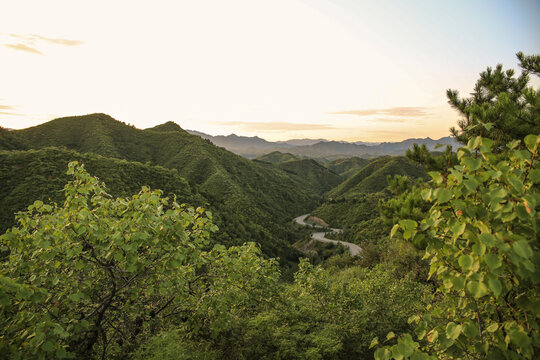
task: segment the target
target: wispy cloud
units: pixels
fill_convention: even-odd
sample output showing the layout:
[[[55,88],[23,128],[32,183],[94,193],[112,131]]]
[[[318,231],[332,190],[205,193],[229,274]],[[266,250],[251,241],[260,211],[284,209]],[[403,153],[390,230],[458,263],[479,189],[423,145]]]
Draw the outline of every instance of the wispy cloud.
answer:
[[[84,43],[83,41],[66,39],[58,38],[48,38],[43,36],[35,35],[31,35],[40,40],[42,40],[50,43],[57,44],[67,46],[75,46],[80,45]]]
[[[34,34],[12,34],[7,34],[7,38],[16,39],[18,42],[15,44],[4,44],[4,46],[10,48],[14,50],[30,52],[35,54],[44,55],[42,51],[37,48],[45,43],[64,46],[75,46],[80,45],[84,43],[83,41],[67,39],[59,38],[52,38]]]
[[[6,112],[0,111],[0,115],[16,116],[25,116],[25,114],[14,113],[10,112]]]
[[[334,126],[326,124],[313,124],[297,123],[275,122],[251,122],[233,121],[228,122],[212,122],[217,125],[236,127],[239,127],[244,130],[248,131],[271,132],[283,131],[316,130],[328,130],[337,129]]]
[[[10,48],[14,50],[23,51],[37,54],[41,55],[45,55],[42,52],[34,48],[24,44],[20,43],[16,44],[6,44],[3,46]]]
[[[389,117],[387,118],[377,118],[372,120],[373,122],[390,123],[403,123],[409,121],[409,119],[397,118]]]
[[[402,116],[411,117],[424,116],[428,114],[425,107],[393,107],[395,108],[377,109],[350,110],[333,112],[329,113],[331,114],[355,115],[360,116],[382,115],[391,116]]]
[[[0,111],[0,115],[15,116],[24,116],[25,114],[15,112],[11,111],[14,110],[18,107],[15,106],[9,105],[1,105],[0,103]]]

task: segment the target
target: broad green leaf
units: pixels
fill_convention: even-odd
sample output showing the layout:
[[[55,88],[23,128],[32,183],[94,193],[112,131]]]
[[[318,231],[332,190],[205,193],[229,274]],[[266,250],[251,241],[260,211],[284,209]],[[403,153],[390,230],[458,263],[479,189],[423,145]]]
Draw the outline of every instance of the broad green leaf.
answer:
[[[527,347],[531,345],[531,340],[523,330],[519,329],[514,329],[509,332],[509,337],[512,342],[522,349]]]
[[[512,246],[514,252],[523,258],[527,259],[531,257],[533,253],[531,248],[526,240],[522,240],[515,242]]]
[[[501,293],[503,288],[502,287],[500,280],[498,278],[491,276],[488,279],[488,285],[491,291],[494,293],[495,297],[497,297],[498,298]]]
[[[472,178],[471,179],[467,179],[463,181],[463,183],[466,187],[468,189],[472,192],[476,191],[476,190],[478,186],[478,181],[475,180],[477,179]]]
[[[530,134],[531,135],[527,135],[524,139],[524,141],[527,147],[531,152],[534,150],[536,143],[540,141],[540,139],[538,136]]]
[[[492,272],[497,269],[502,265],[502,259],[501,255],[497,254],[489,253],[485,255],[485,261],[487,265],[491,272]]]
[[[478,235],[478,237],[481,242],[488,247],[491,247],[495,245],[497,241],[496,242],[496,238],[493,235],[488,233],[486,233]]]
[[[461,267],[464,271],[468,271],[472,267],[473,261],[474,261],[472,256],[464,254],[458,258],[458,262]]]
[[[465,278],[460,276],[452,276],[450,279],[453,285],[456,290],[460,290],[464,288],[465,284]]]
[[[494,323],[490,324],[490,325],[486,327],[486,331],[490,332],[491,333],[496,332],[499,327],[500,326],[496,323]]]
[[[435,195],[438,203],[442,204],[448,202],[452,197],[452,191],[446,188],[440,188],[435,191],[436,193]]]
[[[463,334],[469,338],[474,339],[479,336],[478,325],[475,323],[469,322],[464,324],[462,330]]]
[[[392,228],[390,234],[391,239],[393,236],[394,238],[394,236],[396,232],[399,228],[400,226],[399,224],[395,224]]]
[[[484,255],[486,251],[486,247],[483,243],[479,242],[477,243],[475,243],[472,247],[473,252],[475,255],[482,256]]]
[[[417,222],[413,220],[407,219],[403,220],[401,220],[399,221],[399,225],[405,230],[412,230],[416,229],[417,225]]]
[[[540,182],[540,169],[532,169],[529,174],[529,178],[530,178],[532,182],[536,184]]]
[[[414,348],[407,343],[399,340],[398,344],[394,345],[392,348],[392,356],[396,359],[401,359],[406,358],[413,354],[414,350]]]
[[[471,157],[467,157],[463,159],[462,160],[462,161],[465,167],[472,171],[478,170],[480,167],[482,162],[481,159],[477,158],[476,159]]]
[[[385,348],[379,348],[375,351],[374,356],[375,360],[390,360],[392,357],[392,353],[389,349]]]
[[[460,335],[462,330],[462,326],[454,323],[455,322],[450,322],[449,324],[448,322],[446,329],[446,333],[449,339],[456,340],[459,336]]]
[[[484,123],[483,126],[487,131],[490,131],[494,125],[493,123],[489,122],[488,123]],[[486,139],[487,141],[487,138],[485,138],[481,140],[484,144]]]
[[[439,172],[431,171],[427,173],[432,177],[434,183],[437,184],[441,184],[443,180],[443,179],[442,175]]]
[[[510,177],[509,176],[508,181],[513,188],[519,193],[521,193],[522,192],[524,187],[523,182],[518,179],[515,177]]]
[[[423,200],[428,201],[431,199],[432,191],[432,189],[424,189],[423,191],[422,189],[421,195],[423,199]]]
[[[476,281],[471,281],[467,283],[467,290],[476,298],[480,298],[488,294],[489,292],[488,288],[486,287],[484,283]]]

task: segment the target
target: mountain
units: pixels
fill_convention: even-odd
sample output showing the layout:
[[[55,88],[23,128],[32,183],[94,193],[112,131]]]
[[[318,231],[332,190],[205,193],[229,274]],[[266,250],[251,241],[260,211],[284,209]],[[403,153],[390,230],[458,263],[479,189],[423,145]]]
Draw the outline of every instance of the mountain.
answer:
[[[389,228],[379,217],[378,204],[380,200],[388,199],[390,193],[384,190],[387,186],[387,176],[398,175],[405,175],[412,178],[426,177],[425,170],[405,157],[397,157],[385,156],[373,160],[326,194],[329,199],[310,213],[325,220],[333,227],[344,228],[343,239],[355,243],[359,241],[374,241],[388,234]],[[355,158],[349,158],[329,163],[335,166],[358,165],[363,165]]]
[[[299,183],[302,184],[311,191],[321,195],[327,192],[342,182],[342,178],[319,163],[312,159],[301,159],[297,160],[292,160],[276,164],[276,167],[282,170]]]
[[[178,175],[186,180],[193,192],[201,194],[217,212],[220,219],[221,230],[217,240],[224,244],[236,244],[248,241],[258,241],[267,255],[291,259],[299,254],[290,247],[291,236],[284,224],[297,214],[310,210],[316,205],[318,197],[306,187],[301,186],[283,171],[251,161],[221,148],[200,137],[189,134],[174,123],[166,123],[149,129],[141,130],[118,121],[103,113],[61,118],[27,129],[10,131],[8,136],[0,135],[0,149],[13,150],[14,147],[23,150],[51,147],[64,148],[82,154],[91,153],[113,158],[176,170]],[[57,167],[44,158],[44,167]],[[137,181],[136,176],[130,175],[125,181]],[[37,186],[46,193],[49,188]],[[115,172],[114,167],[110,167],[111,177]],[[119,168],[123,163],[115,163]],[[14,172],[14,182],[18,178]]]
[[[405,175],[413,178],[426,177],[426,172],[422,167],[414,163],[405,157],[392,157],[388,156],[376,159],[369,163],[354,175],[343,182],[329,192],[328,196],[332,198],[336,198],[358,194],[373,193],[383,190],[387,185],[387,175]]]
[[[322,195],[340,183],[343,179],[338,175],[312,159],[301,159],[291,154],[278,152],[276,151],[252,160],[256,162],[270,164],[277,169],[281,170],[298,183],[302,187],[306,187],[312,192]]]
[[[312,145],[317,143],[320,142],[324,142],[329,140],[321,139],[290,139],[292,140],[280,141],[275,142],[278,144],[284,144],[294,146]]]
[[[289,153],[283,153],[278,151],[274,151],[274,152],[269,153],[254,159],[258,161],[271,163],[275,164],[289,161],[298,160],[300,159],[296,156]]]
[[[334,160],[324,164],[325,167],[337,174],[346,179],[354,175],[355,174],[370,162],[370,160],[357,157],[347,158]]]
[[[289,153],[297,156],[315,158],[323,162],[340,158],[353,157],[372,158],[380,156],[390,155],[395,156],[404,155],[407,149],[412,148],[414,143],[420,144],[425,144],[429,150],[434,151],[437,144],[449,145],[456,149],[461,146],[452,137],[444,137],[436,140],[429,138],[413,138],[398,142],[385,142],[381,143],[359,142],[333,141],[322,139],[295,139],[284,141],[273,142],[267,141],[258,137],[252,137],[238,136],[234,134],[226,136],[214,136],[191,130],[187,131],[193,134],[209,140],[216,145],[223,147],[230,151],[248,158],[256,158],[267,153],[276,151]]]
[[[85,165],[85,169],[91,174],[106,183],[108,191],[115,196],[129,196],[140,191],[142,186],[148,186],[154,189],[161,189],[165,196],[176,195],[178,203],[188,203],[194,206],[206,205],[207,201],[204,197],[194,191],[185,179],[180,176],[177,170],[154,166],[91,154],[83,154],[70,150],[55,148],[46,148],[41,150],[0,151],[0,201],[0,233],[4,232],[10,227],[14,225],[14,213],[25,209],[36,200],[59,203],[63,201],[63,187],[71,178],[66,174],[67,164],[71,161],[76,160]]]
[[[256,136],[252,137],[239,136],[235,134],[224,136],[222,135],[214,136],[191,130],[187,130],[188,133],[202,137],[204,139],[210,140],[214,145],[222,147],[236,154],[249,158],[253,158],[271,151],[276,147],[285,148],[291,147],[287,144],[283,144],[277,145],[277,143],[270,142]]]

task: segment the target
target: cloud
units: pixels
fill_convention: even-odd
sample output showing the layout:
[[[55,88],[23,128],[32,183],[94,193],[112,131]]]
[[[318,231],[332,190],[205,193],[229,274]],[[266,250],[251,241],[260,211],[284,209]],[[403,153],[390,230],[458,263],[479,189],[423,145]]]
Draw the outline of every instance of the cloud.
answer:
[[[31,35],[38,39],[48,42],[61,45],[68,46],[75,46],[80,45],[84,43],[83,41],[57,38],[49,38],[37,35]]]
[[[10,111],[16,109],[16,106],[6,105],[1,105],[0,103],[0,110],[4,110],[5,111],[0,111],[0,115],[15,116],[23,116],[26,114],[17,113]]]
[[[76,46],[84,43],[83,41],[66,39],[60,38],[51,38],[39,35],[33,34],[27,34],[23,35],[19,34],[8,34],[8,36],[19,41],[21,41],[16,44],[5,44],[5,46],[14,50],[24,51],[29,52],[36,54],[45,55],[42,51],[38,50],[39,45],[46,43],[64,46]]]
[[[334,126],[326,124],[311,124],[297,123],[275,122],[252,122],[233,121],[229,122],[212,122],[215,124],[225,126],[230,126],[239,127],[247,131],[271,132],[284,131],[312,130],[328,130],[337,129]]]
[[[17,44],[5,44],[4,46],[15,50],[24,51],[33,53],[41,55],[45,55],[42,52],[34,48],[24,44],[19,43]]]
[[[17,113],[6,112],[0,111],[0,115],[16,116],[25,116],[25,114],[21,114]]]
[[[388,117],[390,118],[377,118],[370,121],[376,122],[391,123],[397,123],[395,122],[403,123],[407,121],[409,121],[409,119],[398,118],[394,118]]]
[[[349,115],[366,116],[375,115],[398,116],[405,116],[409,117],[424,116],[428,114],[425,110],[425,107],[393,107],[395,108],[377,109],[351,110],[334,112],[329,113],[331,114],[340,114]]]

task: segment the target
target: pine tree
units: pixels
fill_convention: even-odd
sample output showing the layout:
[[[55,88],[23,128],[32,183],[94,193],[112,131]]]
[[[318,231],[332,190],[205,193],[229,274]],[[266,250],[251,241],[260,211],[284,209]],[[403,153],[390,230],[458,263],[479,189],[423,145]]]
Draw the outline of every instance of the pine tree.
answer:
[[[517,54],[522,72],[516,78],[514,69],[503,70],[503,66],[499,64],[494,68],[488,67],[486,71],[482,72],[475,86],[474,91],[469,98],[460,98],[457,90],[447,90],[448,103],[460,113],[462,117],[457,123],[457,128],[453,127],[449,130],[457,140],[465,144],[472,138],[479,136],[487,137],[495,141],[495,148],[500,149],[507,143],[516,139],[522,139],[528,134],[540,134],[540,92],[529,86],[529,74],[540,75],[540,55],[526,56],[521,52]]]

